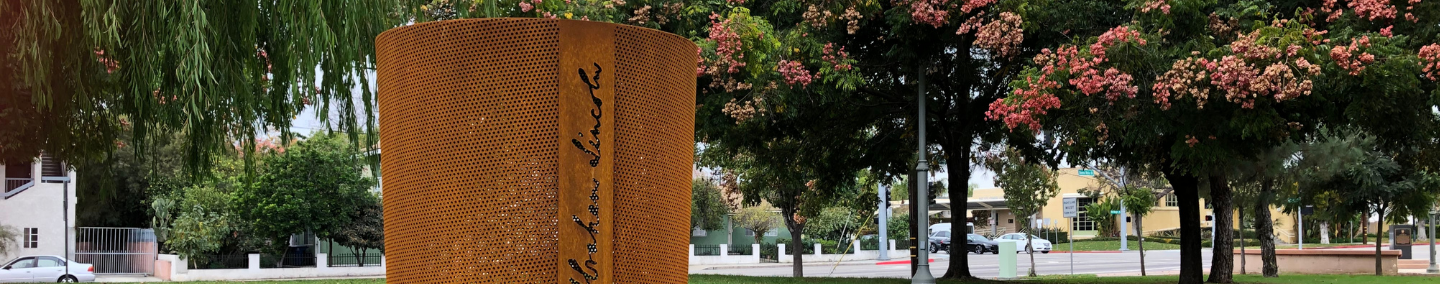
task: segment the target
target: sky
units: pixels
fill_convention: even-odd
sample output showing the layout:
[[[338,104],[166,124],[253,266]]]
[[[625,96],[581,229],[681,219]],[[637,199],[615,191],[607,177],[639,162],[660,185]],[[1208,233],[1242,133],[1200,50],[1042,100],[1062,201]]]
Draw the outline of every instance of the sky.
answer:
[[[293,120],[290,130],[294,133],[308,136],[312,133],[325,130],[326,126],[316,115],[319,109],[318,105],[308,107],[304,110]],[[972,165],[972,175],[966,184],[975,184],[980,188],[994,188],[994,173],[983,167]],[[947,166],[943,165],[937,168],[931,179],[933,181],[945,181],[949,179],[946,174]],[[338,107],[332,105],[332,110],[327,114],[333,127],[339,121],[339,114]],[[378,90],[376,83],[375,73],[371,71],[366,73],[372,91]],[[356,96],[357,109],[359,102],[358,96],[363,91],[358,84],[350,92]],[[323,72],[317,69],[318,73],[317,78],[323,78]],[[356,116],[363,120],[364,116]],[[273,132],[269,135],[279,135]],[[707,175],[710,171],[705,171]]]

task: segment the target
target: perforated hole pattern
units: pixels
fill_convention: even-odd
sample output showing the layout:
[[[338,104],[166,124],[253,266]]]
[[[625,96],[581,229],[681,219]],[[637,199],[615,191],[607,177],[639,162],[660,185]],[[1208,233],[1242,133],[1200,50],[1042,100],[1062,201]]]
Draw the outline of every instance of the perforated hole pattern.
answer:
[[[386,171],[384,200],[388,283],[480,282],[485,283],[554,283],[557,278],[557,227],[562,219],[557,217],[558,73],[559,53],[558,20],[532,19],[479,19],[427,23],[389,30],[377,38],[378,81],[381,125],[382,166]],[[689,229],[689,187],[693,154],[695,45],[681,37],[636,27],[614,25],[616,66],[615,125],[613,283],[685,283],[687,279],[687,248]]]

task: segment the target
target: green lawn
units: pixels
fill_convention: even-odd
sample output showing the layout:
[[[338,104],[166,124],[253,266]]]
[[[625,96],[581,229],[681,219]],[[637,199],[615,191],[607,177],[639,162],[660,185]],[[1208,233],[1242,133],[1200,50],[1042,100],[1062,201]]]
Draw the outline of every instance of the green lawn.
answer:
[[[1256,275],[1235,275],[1236,283],[1301,284],[1309,284],[1352,283],[1357,284],[1382,283],[1386,284],[1435,283],[1440,282],[1440,277],[1426,276],[1384,276],[1362,275],[1284,275],[1278,278],[1263,278]],[[846,284],[902,284],[909,283],[908,279],[877,278],[812,278],[796,279],[788,277],[761,277],[702,275],[690,275],[690,284],[788,284],[811,283]],[[1111,283],[1118,284],[1148,284],[1175,283],[1176,276],[1124,277],[1106,277],[1102,278],[1085,275],[1071,277],[1067,276],[1052,276],[1026,280],[1022,283],[1051,284]],[[187,282],[198,284],[383,284],[385,279],[351,279],[347,280],[307,280],[285,281],[222,282]],[[1014,283],[1016,281],[1004,281],[982,280],[965,282],[941,280],[940,284],[981,284]]]
[[[1119,250],[1119,241],[1110,240],[1112,241],[1075,241],[1074,248],[1075,251],[1115,251]],[[1152,250],[1168,250],[1179,249],[1179,245],[1154,242],[1145,242],[1145,248],[1147,251]],[[1063,252],[1070,251],[1070,244],[1066,243],[1052,245],[1052,251],[1061,251]],[[1127,247],[1131,250],[1139,250],[1139,242],[1136,240],[1130,240]]]

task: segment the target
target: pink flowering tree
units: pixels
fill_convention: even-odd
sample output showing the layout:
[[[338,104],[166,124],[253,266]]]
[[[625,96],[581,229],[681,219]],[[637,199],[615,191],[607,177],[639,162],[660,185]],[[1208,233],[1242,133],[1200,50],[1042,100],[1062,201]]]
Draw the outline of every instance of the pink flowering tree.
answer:
[[[1398,154],[1434,147],[1429,130],[1436,126],[1434,76],[1440,47],[1435,45],[1436,19],[1428,18],[1440,5],[1426,1],[1325,1],[1314,7],[1253,1],[1217,4],[1197,1],[1132,1],[1133,21],[1080,43],[1045,47],[1015,81],[1009,96],[990,105],[987,117],[1016,132],[1053,133],[1073,164],[1098,158],[1161,172],[1169,181],[1180,199],[1182,223],[1181,284],[1202,282],[1199,244],[1198,185],[1203,179],[1211,184],[1209,199],[1215,207],[1217,235],[1229,235],[1231,204],[1227,169],[1281,143],[1311,140],[1323,131],[1362,131],[1380,137],[1381,144]],[[1231,282],[1230,238],[1216,239],[1209,282]]]

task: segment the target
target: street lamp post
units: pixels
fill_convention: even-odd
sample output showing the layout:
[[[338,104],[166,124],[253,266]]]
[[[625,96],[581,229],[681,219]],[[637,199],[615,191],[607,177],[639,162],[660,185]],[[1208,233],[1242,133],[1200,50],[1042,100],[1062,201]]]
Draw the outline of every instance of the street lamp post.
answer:
[[[937,282],[929,270],[929,262],[928,255],[929,251],[928,236],[928,192],[928,163],[926,159],[925,146],[926,142],[925,137],[926,116],[925,99],[925,71],[923,67],[916,68],[918,75],[918,84],[917,101],[918,107],[917,118],[918,130],[917,163],[916,170],[917,174],[916,191],[918,197],[915,203],[919,212],[917,225],[918,236],[918,259],[917,268],[912,278],[912,284],[933,284]]]
[[[1437,266],[1436,257],[1436,245],[1435,241],[1436,237],[1436,226],[1435,221],[1436,215],[1440,215],[1440,208],[1437,208],[1431,212],[1428,224],[1430,228],[1429,241],[1430,242],[1429,247],[1430,253],[1429,262],[1429,266],[1426,273],[1433,274],[1440,273],[1440,266]]]

